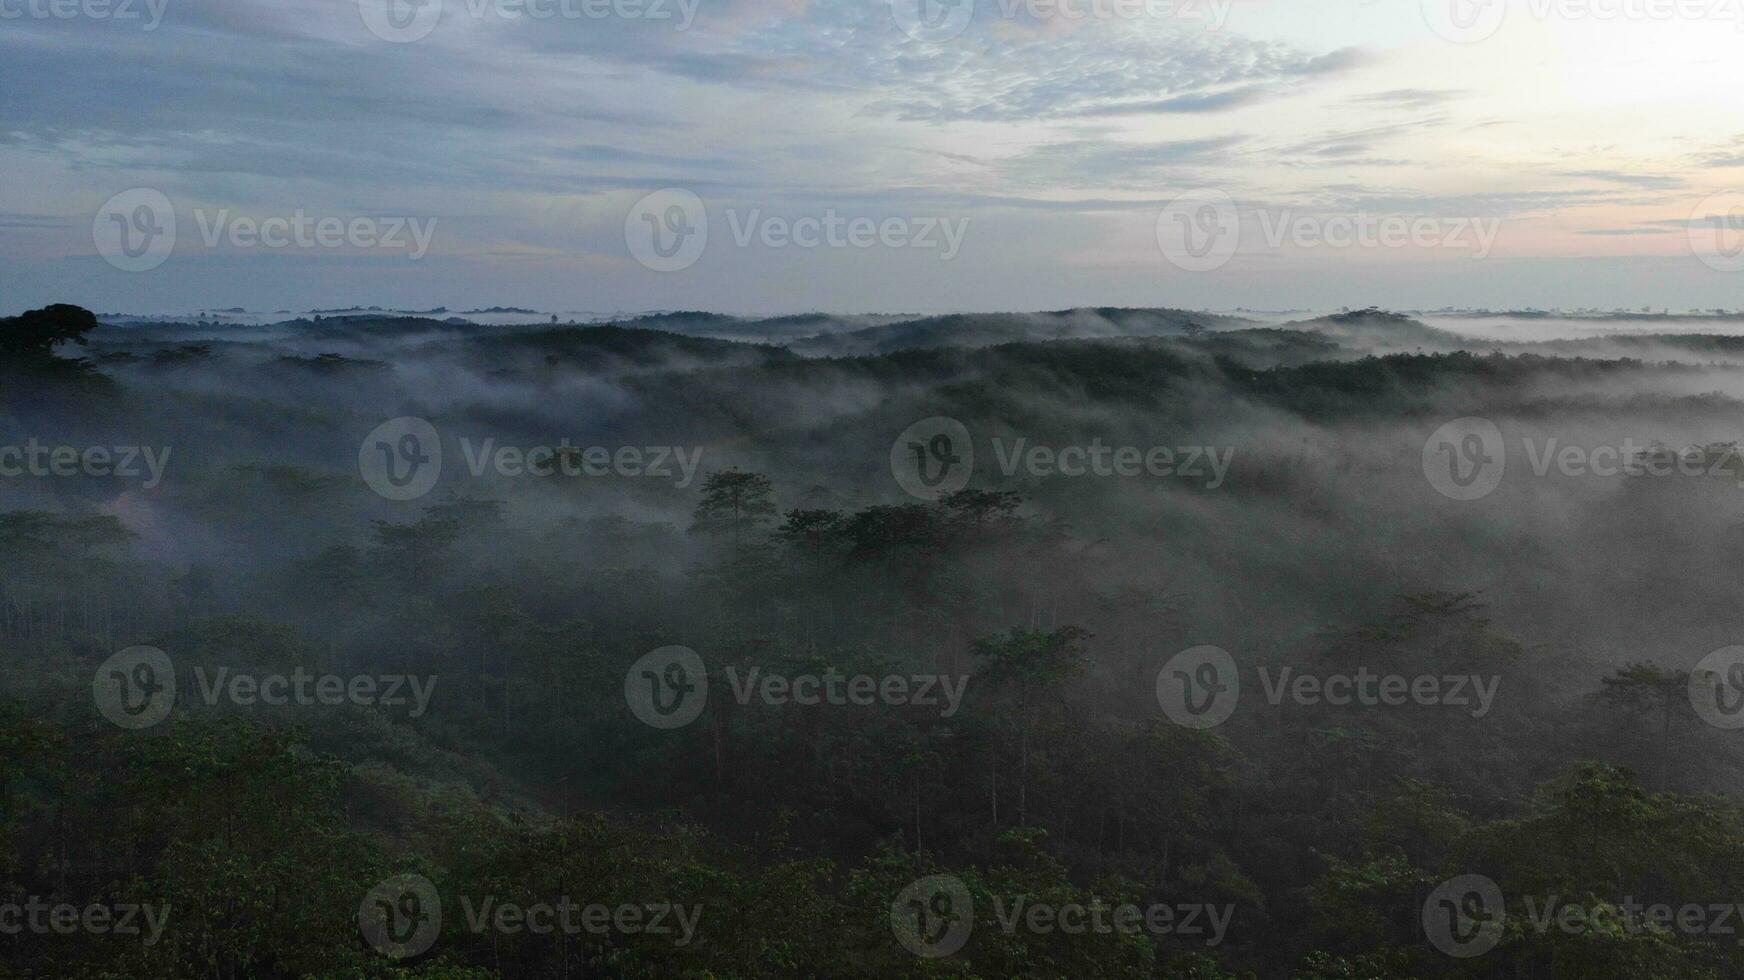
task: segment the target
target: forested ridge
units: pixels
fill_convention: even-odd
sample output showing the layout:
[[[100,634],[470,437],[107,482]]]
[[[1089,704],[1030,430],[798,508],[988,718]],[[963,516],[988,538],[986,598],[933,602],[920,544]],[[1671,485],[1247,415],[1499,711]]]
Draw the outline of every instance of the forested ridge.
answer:
[[[416,324],[232,338],[101,327],[65,310],[1,327],[0,445],[150,447],[160,475],[0,478],[0,902],[84,908],[141,906],[163,916],[156,936],[0,925],[0,975],[24,977],[696,977],[1649,978],[1744,977],[1744,836],[1738,732],[1710,724],[1688,694],[1697,660],[1739,639],[1740,471],[1724,455],[1738,425],[1737,371],[1711,337],[1661,337],[1644,358],[1489,349],[1378,353],[1309,327],[951,346],[830,357],[636,328],[530,328],[471,337]],[[1528,446],[1490,498],[1462,502],[1434,492],[1421,469],[1424,433],[1476,413]],[[1538,437],[1585,444],[1629,439],[1715,460],[1687,478],[1533,476]],[[442,435],[442,477],[426,495],[394,501],[358,473],[377,425],[414,415]],[[905,427],[936,415],[960,422],[975,446],[965,487],[920,500],[891,475]],[[1158,702],[1177,656],[1205,644],[1227,651],[1240,678],[1240,702],[1216,725],[1184,725]],[[103,715],[104,664],[141,645],[174,663],[173,706],[161,721],[132,730]],[[1494,882],[1506,907],[1481,955],[1451,956],[1425,933],[1439,888],[1472,874]],[[382,883],[411,874],[434,887],[440,935],[403,959],[359,925]],[[696,654],[708,692],[694,720],[663,729],[636,711],[645,658],[675,646]],[[1004,462],[1033,447],[1168,447],[1174,471],[1085,477]],[[974,926],[954,950],[906,932],[901,895],[939,875],[970,897]],[[568,902],[615,915],[540,933],[480,909]],[[308,678],[283,704],[230,684],[237,676]],[[502,463],[497,450],[560,444],[548,473]],[[1226,479],[1188,475],[1185,450],[1231,451]],[[327,677],[370,680],[377,704],[321,695]],[[1369,702],[1334,703],[1330,678],[1359,678]],[[1701,923],[1655,922],[1652,905],[1702,909]]]

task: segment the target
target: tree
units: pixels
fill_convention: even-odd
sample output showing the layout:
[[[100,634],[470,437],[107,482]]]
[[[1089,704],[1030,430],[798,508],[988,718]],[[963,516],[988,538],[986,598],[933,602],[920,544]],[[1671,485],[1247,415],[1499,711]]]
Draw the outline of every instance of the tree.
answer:
[[[771,519],[776,512],[771,484],[768,478],[761,474],[741,471],[736,469],[711,473],[705,480],[702,488],[703,498],[695,508],[692,532],[711,535],[730,534],[736,551],[740,543],[742,534]]]
[[[1018,802],[1018,824],[1023,827],[1027,818],[1027,795],[1032,702],[1035,697],[1084,669],[1082,645],[1092,634],[1076,626],[1065,626],[1049,631],[1014,628],[1005,635],[984,637],[975,642],[976,655],[985,661],[984,674],[990,684],[1016,688],[1020,748]]]
[[[1014,492],[964,489],[945,496],[939,503],[953,523],[964,526],[1002,525],[1013,521],[1015,512],[1022,503],[1022,498]]]
[[[784,522],[776,531],[777,537],[803,551],[810,558],[814,573],[819,575],[823,573],[832,543],[839,538],[844,522],[843,515],[834,510],[816,509],[796,509],[788,511]]]
[[[9,368],[35,374],[86,374],[93,365],[85,358],[57,358],[54,352],[57,348],[69,342],[81,346],[88,345],[84,335],[99,326],[91,311],[68,304],[56,304],[0,321],[0,371]]]
[[[1656,773],[1655,784],[1662,790],[1667,788],[1673,717],[1677,712],[1688,713],[1690,672],[1663,668],[1650,662],[1639,662],[1620,668],[1602,679],[1602,688],[1595,696],[1596,700],[1621,707],[1633,714],[1658,714],[1659,746],[1655,765]]]
[[[55,349],[65,343],[70,342],[83,346],[88,343],[84,335],[99,326],[95,317],[89,310],[68,304],[55,304],[0,321],[0,356],[17,359],[52,356]]]

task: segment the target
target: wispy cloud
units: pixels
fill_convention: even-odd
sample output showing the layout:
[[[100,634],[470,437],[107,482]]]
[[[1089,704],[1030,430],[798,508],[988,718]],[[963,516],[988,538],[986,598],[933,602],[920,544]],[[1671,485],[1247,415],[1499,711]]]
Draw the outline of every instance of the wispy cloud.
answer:
[[[1592,180],[1650,189],[1674,189],[1684,186],[1686,182],[1682,178],[1671,175],[1610,169],[1564,170],[1555,172],[1557,176]]]
[[[1438,107],[1458,100],[1470,94],[1468,90],[1405,88],[1358,96],[1350,100],[1352,103],[1398,109],[1419,110]]]

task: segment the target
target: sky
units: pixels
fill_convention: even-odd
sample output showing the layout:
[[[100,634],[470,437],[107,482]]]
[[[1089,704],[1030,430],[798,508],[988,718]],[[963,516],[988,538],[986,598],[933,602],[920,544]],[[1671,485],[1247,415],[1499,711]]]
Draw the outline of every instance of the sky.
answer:
[[[1110,306],[1279,309],[1492,307],[1744,308],[1744,0],[35,0],[0,0],[0,314],[66,301],[104,312],[519,306],[551,311],[932,312]]]

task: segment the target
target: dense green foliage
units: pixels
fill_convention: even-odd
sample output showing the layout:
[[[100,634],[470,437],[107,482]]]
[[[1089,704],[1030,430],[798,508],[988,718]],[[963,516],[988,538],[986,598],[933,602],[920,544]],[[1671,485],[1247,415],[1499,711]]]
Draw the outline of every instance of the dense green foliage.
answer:
[[[1269,336],[928,350],[819,362],[713,341],[543,330],[468,345],[494,352],[477,373],[554,398],[570,369],[628,373],[600,404],[637,403],[600,423],[630,446],[687,419],[701,444],[750,448],[709,458],[692,485],[607,492],[543,479],[469,486],[390,506],[357,486],[355,437],[402,403],[353,405],[359,377],[381,379],[393,351],[263,356],[240,393],[190,381],[236,370],[230,351],[106,360],[124,388],[79,404],[83,426],[141,414],[189,460],[160,493],[70,482],[0,513],[0,900],[167,909],[158,940],[77,931],[0,933],[0,977],[896,977],[1715,980],[1744,974],[1736,901],[1744,875],[1736,735],[1701,723],[1687,698],[1689,650],[1734,627],[1708,574],[1738,557],[1716,526],[1709,484],[1629,488],[1582,505],[1591,552],[1563,553],[1542,525],[1481,524],[1387,484],[1360,426],[1482,400],[1539,418],[1570,390],[1639,378],[1641,362],[1446,353],[1297,362],[1322,344],[1281,335],[1279,363],[1259,363]],[[914,411],[910,391],[974,424],[1065,438],[1096,431],[1096,411],[1135,429],[1207,424],[1212,405],[1292,422],[1345,455],[1261,440],[1223,493],[1193,487],[1069,488],[994,475],[933,502],[858,492]],[[1667,634],[1663,645],[1603,650],[1532,633],[1558,604],[1518,585],[1645,529],[1680,543],[1582,579],[1670,604],[1585,612],[1605,629]],[[1493,705],[1344,705],[1269,701],[1255,671],[1497,678]],[[217,672],[432,677],[428,706],[248,703],[209,694]],[[1175,653],[1204,642],[1229,647],[1242,669],[1242,709],[1210,731],[1174,725],[1158,708],[1157,676]],[[135,732],[110,723],[92,702],[99,663],[134,643],[163,649],[176,665],[175,708],[163,723]],[[963,679],[960,703],[773,703],[735,696],[752,670],[764,675]],[[491,925],[479,904],[534,906],[566,899],[609,906],[699,908],[690,937],[621,928],[545,935]],[[693,648],[707,668],[709,696],[699,717],[673,730],[642,723],[625,699],[640,657],[671,644]],[[400,874],[430,881],[443,926],[427,952],[396,962],[367,942],[358,919],[374,887]],[[1507,911],[1491,951],[1456,959],[1428,940],[1425,913],[1442,883],[1468,874],[1494,881]],[[904,947],[896,900],[919,878],[949,875],[973,901],[975,928],[951,956],[920,957]],[[1170,906],[1228,910],[1227,931],[1072,932],[1010,917],[1014,902],[1051,909]],[[1628,904],[1735,905],[1729,918],[1697,927],[1643,927],[1619,914]],[[431,416],[531,428],[540,400],[473,403]],[[1500,554],[1527,570],[1509,590],[1462,577]],[[154,384],[172,392],[148,412],[128,392]],[[49,425],[31,406],[8,404],[10,422]],[[788,411],[828,391],[849,404]],[[1600,913],[1558,926],[1567,906]]]

